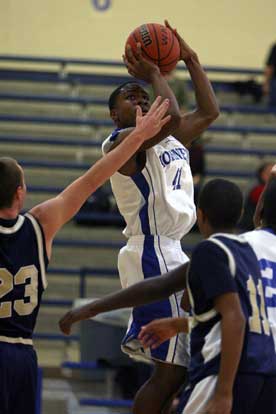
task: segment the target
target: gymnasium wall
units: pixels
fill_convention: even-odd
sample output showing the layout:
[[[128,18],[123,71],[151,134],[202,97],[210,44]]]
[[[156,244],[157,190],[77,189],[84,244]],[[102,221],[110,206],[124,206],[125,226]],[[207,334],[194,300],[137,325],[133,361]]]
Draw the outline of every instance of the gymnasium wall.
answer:
[[[258,68],[262,67],[270,44],[276,40],[276,27],[275,23],[276,7],[276,0],[168,0],[46,0],[0,0],[0,54],[22,54],[109,59],[120,59],[126,37],[132,29],[144,22],[162,22],[166,16],[192,46],[197,50],[203,63],[209,65],[237,66]]]

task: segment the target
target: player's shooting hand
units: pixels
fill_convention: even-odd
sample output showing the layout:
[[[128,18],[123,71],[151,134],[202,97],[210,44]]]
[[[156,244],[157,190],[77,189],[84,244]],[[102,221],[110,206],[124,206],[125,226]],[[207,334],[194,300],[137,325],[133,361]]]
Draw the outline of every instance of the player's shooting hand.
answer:
[[[195,51],[192,49],[190,47],[180,35],[178,34],[177,29],[173,29],[171,25],[169,24],[168,20],[165,20],[165,26],[172,31],[177,38],[179,43],[180,49],[180,55],[179,60],[184,60],[185,63],[189,62],[191,60],[198,60]]]
[[[156,135],[169,120],[170,120],[171,116],[169,115],[165,116],[168,110],[169,104],[169,100],[165,99],[161,104],[162,99],[159,95],[155,100],[151,106],[149,111],[143,117],[142,111],[140,106],[137,106],[136,119],[136,126],[135,131],[138,133],[143,135],[145,140],[151,138]]]
[[[150,348],[154,349],[161,345],[164,342],[177,334],[178,332],[174,323],[173,322],[174,318],[164,318],[160,319],[157,319],[142,327],[138,336],[138,338],[142,344],[143,347],[146,348],[150,347]]]
[[[155,74],[160,74],[159,67],[150,61],[145,59],[142,55],[141,44],[137,42],[137,49],[134,53],[130,45],[127,45],[126,50],[126,55],[123,55],[123,59],[129,73],[129,74],[138,79],[143,80],[151,84],[152,79]]]
[[[204,414],[231,414],[232,404],[232,395],[221,395],[217,393],[215,393],[215,394],[208,403],[206,409],[206,411],[204,411]]]

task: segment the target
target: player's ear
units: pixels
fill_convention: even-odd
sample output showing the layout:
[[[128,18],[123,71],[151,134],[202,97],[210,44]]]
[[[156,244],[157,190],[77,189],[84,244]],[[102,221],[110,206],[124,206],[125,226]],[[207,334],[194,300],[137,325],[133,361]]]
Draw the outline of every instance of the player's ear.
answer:
[[[206,216],[205,216],[203,211],[199,208],[197,208],[197,221],[198,227],[202,235],[203,233],[204,235],[204,225],[206,221]]]
[[[202,210],[198,207],[197,210],[197,220],[199,224],[199,222],[203,223],[204,221],[204,214]]]
[[[26,189],[24,185],[20,186],[22,185],[18,186],[14,195],[14,200],[16,200],[20,202],[22,204],[23,204],[25,197],[26,193]]]
[[[115,124],[118,120],[118,117],[117,110],[114,108],[110,110],[110,116],[111,118],[114,122]]]

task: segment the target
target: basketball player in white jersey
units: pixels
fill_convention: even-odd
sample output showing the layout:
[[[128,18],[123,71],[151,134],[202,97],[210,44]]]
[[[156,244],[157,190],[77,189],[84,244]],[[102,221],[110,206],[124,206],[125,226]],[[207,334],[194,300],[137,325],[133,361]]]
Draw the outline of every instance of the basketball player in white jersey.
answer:
[[[190,143],[204,131],[218,115],[219,111],[215,96],[196,54],[175,31],[180,45],[180,60],[184,60],[194,85],[197,104],[197,109],[193,112],[181,115],[176,99],[167,82],[156,65],[146,60],[142,57],[140,44],[136,57],[129,46],[124,60],[130,74],[151,84],[155,95],[159,95],[170,100],[169,112],[171,119],[156,136],[141,146],[135,154],[111,179],[111,183],[118,207],[126,222],[124,233],[128,240],[127,245],[121,249],[118,259],[118,265],[122,287],[125,288],[139,281],[165,273],[188,261],[187,255],[182,251],[180,241],[189,231],[196,221],[196,214],[193,197],[193,184],[189,161],[189,153],[187,149]],[[144,350],[137,338],[141,327],[156,318],[180,315],[179,298],[174,294],[167,300],[150,305],[134,308],[131,317],[126,335],[122,343],[122,350],[132,356],[142,360],[154,360],[155,369],[151,378],[136,395],[134,406],[134,414],[155,414],[163,412],[165,406],[183,382],[188,361],[188,356],[185,336],[177,336],[153,351]],[[110,114],[116,126],[115,131],[103,142],[103,152],[107,153],[119,145],[135,126],[135,106],[140,105],[144,114],[150,105],[148,93],[136,82],[129,82],[120,86],[110,95],[109,102]]]

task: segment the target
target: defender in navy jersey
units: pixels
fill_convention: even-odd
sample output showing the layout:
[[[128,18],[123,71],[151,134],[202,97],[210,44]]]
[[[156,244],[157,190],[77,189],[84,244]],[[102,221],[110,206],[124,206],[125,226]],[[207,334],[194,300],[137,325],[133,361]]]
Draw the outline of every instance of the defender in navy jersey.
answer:
[[[121,166],[146,139],[156,134],[170,118],[164,116],[167,111],[169,102],[165,101],[160,105],[160,98],[154,103],[147,116],[143,117],[141,109],[137,109],[137,127],[124,143],[124,151],[116,151],[108,155],[99,161],[85,174],[79,178],[69,186],[59,195],[31,209],[29,213],[24,215],[20,214],[26,194],[26,188],[23,171],[16,161],[10,158],[0,158],[0,414],[35,413],[35,408],[37,373],[37,361],[35,352],[32,345],[32,337],[41,300],[42,294],[47,285],[45,273],[50,256],[53,238],[58,230],[76,213],[87,198],[112,174]]]
[[[204,72],[194,51],[176,33],[180,46],[180,60],[184,61],[194,83],[197,108],[194,112],[181,115],[176,99],[167,82],[156,65],[144,59],[141,52],[141,45],[137,44],[137,52],[134,56],[129,46],[125,62],[130,74],[151,84],[154,94],[170,99],[170,107],[171,121],[151,140],[145,145],[141,146],[134,156],[111,178],[111,185],[118,207],[126,222],[124,233],[128,239],[127,244],[121,250],[118,257],[118,268],[122,287],[125,288],[144,279],[161,275],[188,261],[187,255],[182,251],[180,241],[194,225],[196,218],[192,177],[187,146],[205,130],[218,115],[218,108],[212,88]],[[151,378],[136,395],[133,411],[138,414],[151,413],[161,413],[170,398],[178,389],[185,377],[189,357],[186,335],[180,334],[153,350],[144,350],[138,338],[140,327],[156,318],[181,315],[180,302],[182,294],[172,294],[168,299],[158,303],[133,309],[127,332],[122,343],[122,350],[134,358],[147,361],[151,360],[155,362],[155,369]],[[145,114],[149,106],[149,94],[136,82],[128,82],[116,88],[109,98],[110,114],[117,128],[103,143],[103,152],[107,153],[120,145],[135,125],[134,113],[136,105],[141,105]]]

